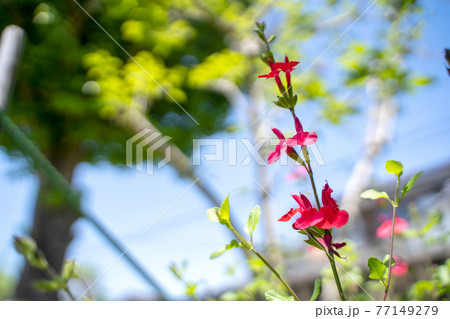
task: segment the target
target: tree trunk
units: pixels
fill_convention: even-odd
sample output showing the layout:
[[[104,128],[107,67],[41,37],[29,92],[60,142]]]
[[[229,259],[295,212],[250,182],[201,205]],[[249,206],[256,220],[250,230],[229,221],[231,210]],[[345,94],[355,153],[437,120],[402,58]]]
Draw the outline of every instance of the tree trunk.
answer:
[[[45,176],[39,175],[40,186],[35,208],[33,226],[31,235],[45,255],[50,265],[55,271],[59,273],[63,263],[66,250],[73,237],[70,228],[77,218],[77,214],[65,203],[63,198]],[[33,283],[37,280],[47,279],[49,277],[43,272],[26,264],[22,271],[21,277],[15,292],[15,300],[57,300],[57,294],[42,292],[33,288]],[[59,150],[58,155],[49,158],[52,163],[67,180],[71,182],[74,169],[78,163],[73,155],[65,153],[65,154]]]

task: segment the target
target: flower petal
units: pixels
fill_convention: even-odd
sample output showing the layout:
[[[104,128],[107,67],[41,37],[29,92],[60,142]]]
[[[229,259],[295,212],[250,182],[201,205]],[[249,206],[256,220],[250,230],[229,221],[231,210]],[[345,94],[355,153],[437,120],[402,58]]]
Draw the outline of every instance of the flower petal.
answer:
[[[292,196],[297,202],[299,206],[300,212],[304,212],[313,208],[310,202],[306,196],[300,193],[300,197],[299,195],[292,195]]]
[[[303,133],[303,128],[300,121],[296,115],[295,118],[295,128],[297,133]]]
[[[269,154],[268,159],[268,164],[272,164],[277,161],[280,157],[281,156],[280,145],[276,145],[276,147],[275,151]]]
[[[285,138],[281,131],[276,128],[272,128],[272,130],[276,135],[280,141],[284,141],[285,139]]]
[[[298,133],[291,138],[290,138],[288,142],[290,146],[297,145],[311,145],[317,142],[317,135],[315,132],[309,133],[311,132],[300,132],[302,133]]]
[[[322,200],[323,206],[327,207],[331,207],[336,210],[340,209],[339,208],[335,200],[331,197],[331,194],[333,191],[329,186],[327,181],[322,191]]]
[[[296,220],[292,226],[293,228],[298,230],[302,230],[315,225],[321,221],[322,221],[323,217],[323,213],[313,208],[308,210],[301,213],[301,217]]]
[[[349,215],[347,211],[343,210],[339,210],[339,211],[335,213],[335,219],[333,223],[333,225],[334,227],[339,228],[347,224],[347,223],[349,219]]]
[[[285,222],[291,220],[292,217],[297,213],[298,213],[298,209],[291,209],[288,213],[284,215],[279,219],[277,220],[280,221]]]

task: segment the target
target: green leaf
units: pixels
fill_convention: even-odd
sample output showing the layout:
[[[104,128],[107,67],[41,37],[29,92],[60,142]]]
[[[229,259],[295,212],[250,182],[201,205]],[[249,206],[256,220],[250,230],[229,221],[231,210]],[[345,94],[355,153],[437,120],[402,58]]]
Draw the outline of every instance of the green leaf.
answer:
[[[223,202],[220,208],[220,210],[218,218],[220,223],[225,225],[229,225],[230,223],[230,213],[229,202],[229,198],[227,195],[227,197]]]
[[[169,267],[169,268],[174,275],[175,275],[177,279],[182,280],[182,276],[184,271],[184,269],[180,269],[175,263],[172,263]]]
[[[247,224],[245,225],[244,229],[245,231],[250,237],[252,240],[252,235],[254,230],[258,224],[260,219],[261,211],[261,210],[259,206],[255,206],[250,213]]]
[[[207,210],[207,216],[210,221],[214,222],[219,223],[219,219],[220,209],[221,208],[215,207]]]
[[[269,43],[273,42],[276,38],[276,35],[272,35],[267,41]]]
[[[189,296],[191,296],[195,295],[195,292],[197,287],[197,283],[187,283],[186,286],[185,294]]]
[[[268,301],[292,301],[294,300],[293,296],[285,297],[275,290],[270,290],[265,293],[265,296]]]
[[[411,81],[413,84],[421,86],[421,85],[425,85],[430,83],[433,82],[433,78],[432,78],[425,76],[416,76],[412,78]]]
[[[389,263],[389,257],[390,255],[388,254],[384,256],[383,263],[386,267],[386,271],[385,272],[384,277],[386,277],[388,273]],[[395,265],[395,260],[396,259],[392,258],[392,263],[391,267]]]
[[[404,197],[406,193],[410,191],[415,185],[416,182],[423,172],[422,170],[411,177],[407,184],[403,187],[402,192],[401,190],[402,197]]]
[[[210,259],[213,259],[218,257],[228,250],[235,248],[247,248],[246,246],[236,240],[232,240],[230,243],[222,247],[219,251],[215,252],[210,255]]]
[[[33,283],[33,287],[38,290],[46,292],[51,292],[63,289],[64,287],[62,283],[60,281],[56,280],[38,280],[34,282]]]
[[[314,301],[320,296],[322,289],[321,283],[321,279],[319,278],[317,278],[314,283],[314,288],[313,293],[310,299],[310,301]]]
[[[37,251],[34,255],[26,256],[27,262],[32,266],[36,268],[44,270],[48,268],[48,262],[45,257],[43,253],[41,251]]]
[[[387,268],[385,264],[378,259],[374,257],[370,257],[368,261],[368,266],[370,271],[369,278],[377,280],[379,280],[384,284],[382,285],[386,285],[384,279],[385,272]]]
[[[401,176],[403,172],[403,166],[400,162],[392,160],[390,160],[385,163],[386,168],[387,172],[390,173],[394,174],[398,176]]]
[[[66,282],[70,279],[71,279],[74,273],[75,268],[75,264],[74,260],[66,260],[62,268],[61,275],[63,281]]]
[[[307,239],[309,240],[304,240],[304,242],[312,246],[321,250],[325,249],[320,245],[317,241],[312,239]]]
[[[391,201],[387,193],[385,192],[381,192],[371,189],[365,191],[359,196],[362,198],[364,198],[373,200],[381,198],[384,198],[390,201]]]

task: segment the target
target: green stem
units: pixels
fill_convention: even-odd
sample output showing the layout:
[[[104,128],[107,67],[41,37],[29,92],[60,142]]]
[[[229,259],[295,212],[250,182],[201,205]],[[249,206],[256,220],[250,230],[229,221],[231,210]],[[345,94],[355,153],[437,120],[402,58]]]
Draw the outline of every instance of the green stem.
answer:
[[[259,258],[272,272],[280,281],[292,295],[296,301],[300,301],[300,299],[289,285],[275,269],[259,252],[254,249],[253,245],[249,244],[234,228],[231,224],[228,224],[229,228],[243,244]]]
[[[336,268],[336,264],[334,256],[334,254],[329,250],[327,251],[324,247],[324,251],[327,256],[328,259],[332,270],[335,281],[340,297],[341,301],[345,301],[346,300],[340,280],[339,275]],[[314,195],[318,209],[322,208],[321,207],[316,186],[315,183],[313,173],[311,166],[309,162],[307,162],[308,167],[307,168],[308,173],[312,187]]]
[[[336,285],[337,286],[341,301],[345,301],[346,300],[340,280],[339,275],[336,268],[336,264],[333,253],[329,251],[327,252],[325,251],[326,253],[331,266],[332,270]]]
[[[399,205],[398,200],[398,195],[400,182],[400,178],[401,177],[397,176],[397,182],[395,196],[393,208],[392,222],[392,226],[390,239],[389,254],[388,275],[384,294],[383,299],[383,301],[386,301],[390,286],[391,275],[392,265],[393,254],[394,236],[395,225],[396,209]]]
[[[56,272],[49,264],[45,270],[48,276],[54,280],[60,281],[61,279],[57,272]],[[77,300],[70,291],[65,282],[62,290],[64,290],[68,295],[72,301],[77,301]]]
[[[312,187],[314,195],[318,210],[320,210],[321,207],[320,202],[318,197],[318,193],[316,187],[312,170],[310,163],[307,163],[308,167],[308,173]]]

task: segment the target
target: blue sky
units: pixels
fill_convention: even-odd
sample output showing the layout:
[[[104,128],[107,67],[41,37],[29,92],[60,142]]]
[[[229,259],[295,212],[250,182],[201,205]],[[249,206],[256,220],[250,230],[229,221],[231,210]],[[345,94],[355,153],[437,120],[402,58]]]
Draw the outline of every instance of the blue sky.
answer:
[[[450,47],[449,21],[450,3],[445,1],[427,1],[422,17],[425,23],[423,35],[419,42],[420,54],[406,61],[415,72],[433,76],[436,82],[426,87],[419,88],[415,93],[400,97],[401,109],[392,142],[377,160],[377,178],[384,181],[387,177],[383,168],[385,160],[394,159],[402,161],[408,173],[431,169],[449,161],[450,82],[443,65],[443,48]],[[196,189],[192,188],[132,247],[131,252],[177,297],[182,293],[182,286],[169,271],[168,267],[171,262],[181,263],[186,258],[189,262],[186,279],[201,280],[201,290],[214,290],[218,287],[229,285],[230,278],[224,274],[228,267],[237,263],[240,257],[239,252],[231,251],[216,260],[210,260],[208,256],[230,240],[230,236],[223,226],[209,223],[204,212],[211,206]],[[105,224],[126,244],[130,244],[162,214],[181,193],[192,183],[188,180],[180,180],[172,168],[167,166],[150,176],[130,168],[122,169],[104,163],[99,165],[81,164],[76,171],[74,185],[83,192],[83,206]],[[10,159],[0,151],[0,270],[16,277],[23,260],[14,252],[11,242],[13,235],[26,233],[31,224],[32,211],[37,191],[37,179],[23,172],[24,162]],[[343,125],[336,126],[319,121],[314,113],[302,112],[302,120],[306,129],[319,131],[318,146],[326,162],[326,166],[315,168],[316,180],[320,186],[326,178],[338,195],[358,155],[367,117],[364,112],[346,119]],[[238,220],[242,226],[251,208],[258,204],[254,191],[259,187],[252,181],[253,167],[228,166],[223,162],[211,162],[202,164],[200,176],[212,186],[221,199],[230,194],[232,208]],[[74,227],[76,238],[69,248],[68,257],[76,259],[78,263],[100,274],[114,262],[118,255],[87,221],[81,220]],[[146,296],[152,291],[124,260],[119,260],[98,283],[98,287],[108,299],[117,299],[131,296]],[[275,171],[281,182],[272,194],[287,210],[293,204],[290,194],[299,191],[295,184],[282,181],[291,170],[275,165],[270,168]],[[288,124],[283,119],[287,114],[273,109],[267,115],[274,119],[274,125],[288,130]],[[284,239],[292,238],[287,225],[276,224],[275,231]],[[240,131],[233,134],[217,134],[218,138],[244,137],[249,133]],[[243,280],[247,277],[246,271],[238,268],[235,280]],[[277,216],[283,214],[283,210],[274,203],[272,212]],[[308,60],[302,61],[302,66],[309,65],[315,59],[312,55]],[[356,25],[348,37],[358,34],[360,29]],[[239,117],[232,113],[229,123],[234,123]],[[262,232],[256,231],[255,238],[261,238]],[[239,154],[245,151],[241,144]],[[324,61],[330,57],[325,54]]]

